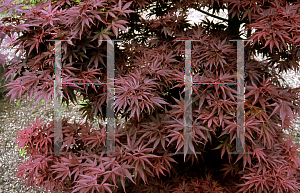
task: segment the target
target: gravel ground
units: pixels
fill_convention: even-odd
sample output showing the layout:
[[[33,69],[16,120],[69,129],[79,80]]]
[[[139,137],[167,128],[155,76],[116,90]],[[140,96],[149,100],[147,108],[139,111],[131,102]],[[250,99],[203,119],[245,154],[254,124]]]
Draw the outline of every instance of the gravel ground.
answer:
[[[26,156],[22,156],[16,148],[15,150],[16,133],[25,127],[31,125],[30,121],[34,121],[36,118],[40,119],[42,118],[44,122],[49,122],[53,120],[53,101],[48,101],[46,110],[44,104],[40,103],[34,108],[34,102],[25,98],[19,101],[15,99],[10,105],[8,100],[0,100],[0,174],[1,178],[0,183],[0,193],[26,193],[40,193],[40,191],[34,189],[30,190],[19,180],[14,176],[17,171],[17,167],[21,163],[26,161],[30,157]],[[73,122],[75,118],[78,122],[80,117],[79,106],[76,106],[71,103],[69,108],[63,106],[63,112],[62,116],[70,116],[71,118],[69,122]]]

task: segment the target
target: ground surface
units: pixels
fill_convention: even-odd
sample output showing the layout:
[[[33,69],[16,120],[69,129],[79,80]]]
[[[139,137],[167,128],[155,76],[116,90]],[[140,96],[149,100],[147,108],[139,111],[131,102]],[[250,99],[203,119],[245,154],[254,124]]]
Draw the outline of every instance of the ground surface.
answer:
[[[38,193],[41,191],[35,190],[29,190],[20,180],[16,179],[15,174],[20,163],[25,162],[28,158],[28,156],[22,156],[19,151],[15,149],[15,145],[16,135],[18,131],[25,128],[30,125],[30,121],[34,121],[37,117],[39,119],[43,118],[44,121],[49,122],[53,120],[53,101],[48,103],[45,110],[45,106],[41,102],[34,108],[34,102],[29,101],[26,99],[22,99],[21,101],[15,100],[9,105],[9,100],[0,100],[0,177],[0,193]],[[68,108],[63,106],[63,116],[71,116],[70,122],[72,122],[75,118],[78,122],[80,119],[79,106],[72,105]]]

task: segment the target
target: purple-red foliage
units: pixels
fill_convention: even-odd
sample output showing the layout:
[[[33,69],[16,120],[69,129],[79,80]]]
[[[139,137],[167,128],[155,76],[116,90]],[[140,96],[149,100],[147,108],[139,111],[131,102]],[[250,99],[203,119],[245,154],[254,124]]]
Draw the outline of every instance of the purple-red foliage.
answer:
[[[116,150],[119,154],[103,154],[106,150],[106,136],[105,125],[100,125],[98,130],[91,130],[91,124],[68,123],[68,119],[63,119],[63,150],[71,154],[46,154],[53,151],[54,133],[54,122],[47,124],[38,119],[18,134],[18,147],[25,147],[30,156],[29,160],[20,165],[17,174],[20,178],[24,179],[28,186],[38,186],[49,191],[60,190],[67,192],[180,192],[300,192],[298,147],[284,133],[284,129],[292,128],[292,122],[299,114],[299,88],[293,89],[280,84],[277,70],[284,71],[291,69],[299,70],[300,12],[300,1],[286,1],[282,0],[260,1],[207,0],[200,3],[192,0],[180,1],[117,1],[95,0],[78,2],[73,0],[61,0],[49,2],[41,2],[31,8],[25,9],[9,0],[1,0],[0,12],[7,10],[11,17],[3,18],[0,27],[0,35],[22,32],[24,34],[10,43],[25,53],[26,59],[9,61],[1,54],[1,61],[6,70],[4,77],[13,79],[7,86],[10,90],[7,95],[13,99],[27,94],[38,103],[42,99],[46,102],[54,97],[54,43],[44,41],[50,39],[68,39],[62,42],[62,82],[106,82],[106,40],[117,38],[124,40],[121,47],[116,45],[115,56],[115,106],[116,118],[123,117],[126,123],[118,124],[115,132]],[[221,84],[204,85],[200,82],[236,82],[236,43],[227,40],[239,37],[243,34],[250,40],[245,47],[245,150],[254,154],[228,154],[236,149],[236,104],[237,93],[235,85]],[[183,151],[185,126],[184,117],[184,42],[177,39],[202,40],[193,42],[192,55],[193,83],[200,83],[192,86],[193,110],[193,124],[191,140],[188,145],[198,155],[182,155],[173,153]],[[63,85],[63,101],[69,104],[69,100],[76,102],[74,91],[78,91],[87,101],[80,110],[90,121],[94,117],[104,120],[106,116],[106,84],[100,85]],[[207,21],[194,26],[186,22],[187,8],[202,10],[206,6],[215,13],[225,8],[229,13],[228,18],[223,18],[224,24]],[[142,11],[147,11],[155,18],[147,19],[141,17]],[[253,58],[257,52],[266,56],[262,62]],[[246,27],[240,31],[242,24]],[[175,14],[180,8],[181,12]]]

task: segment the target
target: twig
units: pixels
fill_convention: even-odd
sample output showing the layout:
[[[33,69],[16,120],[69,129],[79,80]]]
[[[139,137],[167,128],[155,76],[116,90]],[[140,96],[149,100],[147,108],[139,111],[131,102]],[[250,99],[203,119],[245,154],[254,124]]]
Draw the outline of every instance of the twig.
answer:
[[[223,21],[226,22],[228,22],[228,20],[226,19],[215,15],[202,10],[195,5],[196,6],[193,6],[194,9],[209,16],[210,16]]]

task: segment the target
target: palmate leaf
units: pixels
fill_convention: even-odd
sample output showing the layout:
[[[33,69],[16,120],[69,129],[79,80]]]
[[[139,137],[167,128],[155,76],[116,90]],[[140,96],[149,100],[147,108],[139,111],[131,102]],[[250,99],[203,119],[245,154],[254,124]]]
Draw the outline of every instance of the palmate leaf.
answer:
[[[81,177],[79,181],[76,182],[79,183],[72,188],[75,189],[71,192],[74,193],[80,190],[80,192],[104,192],[102,193],[107,192],[113,193],[110,187],[114,186],[108,183],[105,183],[105,181],[102,181],[101,184],[98,184],[97,181],[98,176],[96,175],[91,175],[93,176],[87,175],[81,175]]]
[[[151,158],[159,157],[157,156],[149,153],[154,149],[152,148],[145,148],[150,144],[148,143],[144,145],[141,142],[141,138],[135,142],[136,138],[136,133],[132,136],[132,141],[127,134],[127,144],[129,145],[124,145],[125,149],[125,155],[123,159],[124,161],[126,160],[130,165],[134,166],[134,177],[136,180],[139,173],[139,177],[143,179],[144,183],[147,183],[147,175],[154,176],[150,169],[151,167],[152,169],[153,165],[150,160],[151,160]]]
[[[63,182],[65,178],[68,177],[71,179],[71,171],[69,167],[67,165],[59,163],[57,163],[54,165],[50,167],[54,168],[54,173],[58,173],[57,177],[55,179],[61,178],[61,179]]]
[[[276,103],[271,104],[268,106],[275,106],[275,108],[272,113],[269,117],[269,120],[271,116],[275,114],[279,110],[282,123],[282,127],[286,124],[284,124],[285,122],[284,121],[286,120],[287,116],[292,117],[294,116],[292,111],[290,107],[293,104],[291,103],[290,103],[283,101],[279,99],[281,102],[280,104]]]
[[[184,101],[182,97],[181,96],[180,94],[180,100],[177,100],[177,99],[173,97],[174,100],[176,101],[177,105],[169,105],[172,107],[172,111],[171,109],[170,114],[171,116],[174,115],[176,116],[176,120],[177,119],[182,116],[184,115]]]
[[[109,36],[110,35],[112,35],[112,33],[108,31],[110,30],[107,28],[101,28],[101,30],[99,31],[94,32],[95,35],[91,38],[93,38],[92,41],[96,39],[98,40],[98,47],[102,44],[102,40],[104,39],[107,40],[108,43],[112,44],[112,42]]]
[[[154,105],[161,107],[161,104],[168,104],[161,97],[157,96],[152,92],[157,84],[154,80],[143,76],[139,70],[137,73],[130,73],[130,76],[126,76],[125,78],[121,77],[115,81],[115,91],[116,95],[115,99],[115,107],[117,112],[122,108],[126,112],[130,112],[130,118],[136,115],[139,120],[140,118],[140,113],[147,110],[149,115],[154,108]]]
[[[260,5],[264,4],[263,3],[259,1],[247,1],[243,2],[237,1],[231,1],[232,9],[228,12],[231,13],[232,13],[232,17],[236,15],[240,15],[241,11],[242,13],[243,11],[242,20],[247,17],[248,21],[252,21],[253,19],[253,15],[256,15],[262,12],[262,9]]]
[[[130,14],[128,13],[133,13],[134,11],[128,9],[129,7],[132,3],[132,1],[128,2],[122,7],[122,2],[123,1],[119,0],[118,4],[119,5],[114,8],[111,10],[117,11],[119,12],[117,16],[120,15],[122,15],[126,17],[128,15]]]
[[[39,44],[43,42],[42,38],[44,38],[42,37],[46,35],[43,33],[39,33],[36,31],[35,31],[32,37],[26,42],[25,47],[29,47],[30,45],[30,48],[28,54],[28,56],[35,47],[36,49],[37,54],[39,51]]]
[[[115,35],[117,39],[118,37],[118,29],[125,31],[127,31],[124,25],[128,23],[127,21],[123,20],[118,20],[116,21],[112,21],[112,23],[108,25],[107,30],[112,29],[112,30]]]
[[[168,138],[166,138],[167,130],[167,129],[164,124],[165,119],[166,121],[166,116],[162,116],[158,117],[159,116],[157,113],[156,117],[152,116],[150,116],[150,118],[152,121],[147,124],[141,124],[141,127],[146,128],[139,132],[142,134],[141,138],[145,138],[143,137],[149,138],[149,141],[154,142],[153,150],[155,150],[158,145],[160,144],[164,150],[166,150],[165,145],[167,141],[168,143]]]
[[[25,92],[25,86],[23,86],[21,81],[19,79],[15,82],[11,82],[5,85],[11,90],[5,95],[7,96],[11,95],[10,102],[11,103],[13,99],[15,99],[18,95],[19,100],[21,98],[21,94],[22,96]]]
[[[48,9],[41,10],[41,12],[45,14],[44,15],[42,18],[47,20],[43,23],[42,27],[47,26],[45,25],[50,24],[53,28],[54,24],[53,26],[53,21],[58,20],[60,19],[58,18],[53,18],[53,17],[56,13],[56,9],[57,11],[58,7],[55,7],[52,11],[52,7],[50,2],[48,8]]]
[[[154,162],[153,173],[156,173],[157,177],[160,178],[160,174],[166,176],[164,172],[165,171],[167,171],[170,175],[170,169],[172,169],[170,162],[174,162],[177,163],[172,157],[174,154],[166,152],[161,156],[154,158],[155,161]]]
[[[188,125],[185,121],[181,119],[177,120],[178,119],[172,118],[175,120],[171,121],[165,121],[171,125],[166,126],[166,128],[174,128],[169,130],[169,135],[165,136],[167,137],[171,137],[171,138],[168,145],[169,147],[172,142],[177,141],[176,146],[176,150],[177,148],[176,154],[183,146],[184,156],[184,161],[186,155],[189,150],[193,152],[196,156],[194,145],[193,143],[197,143],[201,142],[197,140],[199,138],[198,134],[200,137],[204,137],[204,141],[205,139],[207,142],[207,138],[203,135],[201,129],[207,130],[206,128],[195,124],[192,125],[192,127],[191,131],[186,131],[186,133],[184,133]],[[197,132],[198,135],[196,135]]]
[[[263,161],[267,162],[266,159],[266,155],[262,150],[265,148],[255,148],[253,152],[253,156],[256,156],[260,164],[261,160],[265,160]]]
[[[72,168],[71,176],[72,175],[74,174],[74,180],[76,180],[79,175],[82,174],[83,174],[83,168],[81,164],[82,160],[79,160],[77,156],[75,154],[71,153],[72,154],[69,154],[68,158],[66,157],[61,157],[62,162],[64,165],[64,167]]]
[[[122,165],[120,165],[117,167],[116,168],[117,172],[118,170],[121,175],[120,179],[121,181],[122,186],[125,193],[125,177],[129,178],[131,181],[132,182],[135,184],[136,184],[133,180],[131,174],[128,169],[132,169],[134,167],[127,165],[127,162],[123,162],[125,163],[122,163]]]
[[[88,137],[87,135],[84,139],[84,143],[86,143],[83,145],[87,145],[92,144],[91,149],[95,147],[96,145],[96,147],[100,147],[101,145],[106,146],[106,132],[104,127],[102,127],[101,130],[92,130],[92,132]]]

